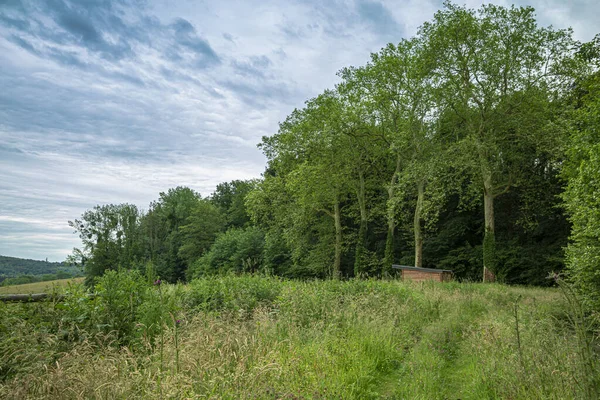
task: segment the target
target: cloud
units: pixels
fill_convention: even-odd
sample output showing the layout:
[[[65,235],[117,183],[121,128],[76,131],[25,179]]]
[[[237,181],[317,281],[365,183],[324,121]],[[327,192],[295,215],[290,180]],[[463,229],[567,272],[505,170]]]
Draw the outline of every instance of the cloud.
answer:
[[[61,260],[78,241],[65,223],[98,204],[129,202],[144,208],[166,189],[185,184],[208,196],[221,181],[259,177],[266,161],[254,144],[278,130],[278,124],[294,109],[339,81],[335,73],[343,67],[367,63],[370,53],[410,35],[442,5],[439,0],[359,0],[305,1],[251,0],[233,5],[229,2],[168,2],[164,0],[46,0],[2,1],[0,11],[0,254]],[[537,0],[541,25],[574,26],[576,36],[589,40],[597,28],[596,16],[600,11],[597,1],[580,0],[574,5],[556,0],[543,3]]]
[[[192,65],[202,68],[221,63],[221,60],[206,40],[197,35],[196,31],[190,22],[182,18],[179,18],[171,25],[175,34],[175,41],[179,46],[171,53],[173,58],[177,60],[181,60],[185,57],[182,53],[187,51],[191,53],[193,61]]]
[[[264,56],[251,56],[248,60],[244,61],[234,60],[232,64],[233,68],[239,75],[247,77],[261,78],[265,78],[269,68],[272,64],[271,60],[267,56],[263,55]]]
[[[402,28],[394,18],[388,9],[381,3],[377,1],[365,0],[361,0],[357,2],[357,11],[363,21],[372,29],[380,34],[399,37],[402,33]]]
[[[0,12],[0,20],[4,22],[6,27],[12,28],[12,41],[35,55],[46,57],[70,66],[89,68],[90,63],[100,64],[104,61],[116,65],[123,60],[140,61],[136,49],[142,53],[153,47],[160,54],[172,60],[181,60],[187,58],[190,66],[197,68],[206,68],[220,63],[220,58],[207,40],[196,33],[195,27],[187,20],[178,17],[170,24],[161,23],[157,18],[143,14],[142,2],[137,9],[134,2],[116,1],[95,1],[85,2],[54,0],[46,2],[26,2],[22,4],[10,5]]]

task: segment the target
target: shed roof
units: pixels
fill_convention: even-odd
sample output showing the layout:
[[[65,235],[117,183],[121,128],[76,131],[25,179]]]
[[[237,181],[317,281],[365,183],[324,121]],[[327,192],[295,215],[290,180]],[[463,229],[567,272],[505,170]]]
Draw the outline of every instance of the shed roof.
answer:
[[[453,272],[450,270],[436,269],[428,268],[424,268],[411,266],[393,265],[392,264],[392,268],[396,269],[405,270],[415,271],[424,272],[434,273]]]

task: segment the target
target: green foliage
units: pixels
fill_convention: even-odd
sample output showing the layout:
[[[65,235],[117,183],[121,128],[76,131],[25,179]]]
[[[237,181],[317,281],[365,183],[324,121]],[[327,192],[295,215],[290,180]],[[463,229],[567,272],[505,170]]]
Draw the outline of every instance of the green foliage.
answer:
[[[128,271],[124,270],[118,271],[112,270],[106,272],[98,281],[95,287],[96,296],[93,301],[94,313],[92,320],[98,328],[107,333],[115,332],[118,339],[123,340],[132,336],[137,320],[137,316],[139,308],[145,300],[148,289],[146,281],[140,273],[134,270]]]
[[[48,274],[55,274],[61,271],[66,271],[72,274],[79,272],[78,268],[65,263],[42,261],[3,256],[0,255],[0,279],[26,275],[32,275],[34,276]]]
[[[254,309],[261,306],[272,306],[282,290],[283,282],[276,278],[267,278],[256,276],[245,276],[241,278],[231,275],[206,277],[194,280],[189,284],[189,289],[184,300],[188,307],[208,311],[226,311],[244,314],[251,314]]]
[[[250,223],[250,217],[245,204],[247,195],[253,190],[257,183],[257,180],[248,180],[246,181],[238,180],[218,184],[214,192],[210,197],[210,201],[218,207],[224,217],[227,228],[242,228],[247,227]]]
[[[104,300],[90,299],[81,288],[73,287],[63,304],[0,304],[0,398],[120,398],[137,399],[167,396],[178,398],[341,398],[345,399],[428,398],[594,399],[598,392],[597,372],[600,366],[592,337],[584,324],[576,298],[556,290],[490,285],[447,283],[408,284],[396,281],[366,280],[289,281],[271,277],[245,276],[221,276],[198,279],[187,285],[149,286],[138,273],[111,271],[102,286]],[[94,321],[110,321],[131,335],[116,342],[117,333],[84,321],[99,311],[103,314]],[[131,316],[131,300],[145,293]],[[124,305],[107,307],[108,302],[120,298]],[[114,319],[103,313],[114,311]],[[151,340],[152,326],[157,327]]]
[[[36,282],[40,282],[42,277],[46,276],[47,275],[36,276],[38,277],[31,275],[22,275],[12,278],[8,278],[3,281],[1,285],[4,286],[17,285],[31,283]],[[54,279],[46,279],[48,280],[52,280],[57,278],[52,278]]]
[[[267,274],[272,274],[282,276],[286,276],[291,272],[292,262],[290,249],[288,247],[284,238],[276,233],[267,232],[265,235],[265,240],[263,254],[263,266],[262,270]],[[289,277],[298,276],[299,275],[291,273]]]
[[[600,311],[600,171],[600,100],[600,74],[596,72],[582,81],[579,91],[578,107],[574,112],[574,122],[569,147],[567,151],[568,156],[564,174],[567,181],[567,187],[563,196],[573,227],[571,234],[571,243],[568,248],[567,257],[570,277],[583,297],[585,305],[596,314]]]
[[[83,245],[81,250],[75,249],[74,253],[79,255],[80,261],[86,272],[86,283],[91,286],[97,277],[101,276],[106,270],[121,268],[132,268],[138,261],[141,256],[142,249],[140,245],[139,234],[139,226],[141,214],[135,205],[128,204],[110,205],[97,206],[85,212],[80,219],[69,221],[69,225],[78,233]]]
[[[192,246],[195,240],[199,240],[198,246],[206,246],[206,242],[214,233],[214,227],[215,219],[213,211],[209,206],[201,205],[202,201],[199,194],[187,187],[178,187],[161,193],[158,201],[151,203],[150,208],[142,223],[142,231],[146,240],[146,257],[155,265],[158,275],[163,279],[170,282],[184,281],[189,261],[196,255],[195,250]],[[183,233],[182,229],[196,210],[194,218],[198,220],[200,211],[207,209],[209,213],[206,227],[210,227],[205,238],[202,233],[190,226]],[[180,254],[180,249],[185,244],[184,251]],[[183,242],[187,239],[188,243]]]
[[[62,271],[60,270],[53,274],[31,275],[22,275],[10,278],[6,278],[1,282],[0,286],[7,286],[24,284],[38,282],[43,282],[64,279],[69,279],[75,277],[81,276],[81,273],[73,273],[66,271]]]
[[[570,30],[556,30],[537,26],[533,9],[529,7],[502,7],[486,4],[477,11],[445,2],[445,8],[436,13],[432,22],[425,23],[419,34],[426,40],[433,66],[432,78],[437,81],[435,89],[440,103],[459,120],[453,128],[458,160],[485,198],[484,264],[490,271],[497,272],[493,248],[495,239],[495,199],[514,187],[529,182],[528,165],[532,163],[544,163],[552,169],[552,158],[556,159],[561,143],[561,129],[555,129],[552,124],[557,117],[551,99],[558,100],[580,70],[580,65],[573,62],[575,43]]]
[[[185,260],[188,266],[202,256],[213,244],[218,234],[224,230],[225,225],[222,214],[217,207],[207,200],[200,200],[185,221],[185,225],[179,226],[179,231],[182,235],[181,244],[178,255]]]
[[[447,3],[431,22],[425,23],[415,37],[384,47],[366,66],[343,68],[339,85],[314,98],[288,116],[275,136],[265,137],[260,145],[269,161],[264,179],[246,200],[254,219],[264,230],[280,236],[291,253],[291,262],[281,274],[344,275],[384,275],[394,261],[455,269],[460,279],[481,279],[474,266],[483,264],[508,281],[541,284],[550,268],[562,268],[560,247],[566,242],[566,224],[560,211],[554,212],[561,184],[556,179],[564,138],[563,103],[570,84],[586,66],[575,57],[576,44],[570,31],[539,27],[532,8],[486,5],[476,10]],[[457,208],[465,221],[464,228],[451,234],[451,220],[439,220],[455,216]],[[560,228],[554,233],[544,227],[553,222]],[[584,46],[581,50],[589,58],[593,51]],[[543,231],[546,236],[543,240],[531,233]],[[487,212],[478,204],[484,196]],[[484,219],[471,215],[479,211]]]
[[[258,227],[250,227],[245,229],[233,228],[218,236],[211,249],[193,264],[190,270],[190,277],[197,277],[222,273],[234,272],[238,273],[243,272],[255,272],[259,270],[263,264],[264,233]]]
[[[83,238],[83,249],[75,251],[72,258],[87,267],[88,283],[106,270],[121,268],[142,270],[149,261],[158,276],[172,283],[195,277],[233,272],[261,272],[291,278],[330,277],[337,278],[391,276],[393,263],[452,269],[459,280],[480,280],[482,263],[504,282],[547,285],[546,274],[562,269],[570,226],[558,204],[563,183],[557,178],[561,167],[570,183],[565,198],[575,226],[570,254],[574,280],[584,277],[579,284],[595,287],[593,227],[594,177],[598,92],[593,83],[598,40],[582,45],[573,40],[571,31],[538,26],[532,7],[485,5],[476,10],[447,2],[415,35],[375,52],[365,66],[342,68],[338,85],[308,100],[303,107],[295,110],[280,124],[277,134],[264,138],[259,146],[268,160],[263,180],[221,182],[210,197],[204,199],[191,188],[177,187],[161,194],[144,216],[130,205],[96,207],[71,224]],[[563,149],[569,153],[565,164]],[[574,132],[568,139],[567,127]]]
[[[110,270],[98,279],[93,292],[89,293],[74,285],[65,292],[65,301],[55,306],[61,311],[61,329],[69,340],[81,340],[85,338],[100,337],[104,340],[115,340],[119,343],[129,345],[141,345],[152,344],[165,322],[180,310],[182,297],[181,288],[170,286],[163,283],[159,285],[153,283],[136,270]]]

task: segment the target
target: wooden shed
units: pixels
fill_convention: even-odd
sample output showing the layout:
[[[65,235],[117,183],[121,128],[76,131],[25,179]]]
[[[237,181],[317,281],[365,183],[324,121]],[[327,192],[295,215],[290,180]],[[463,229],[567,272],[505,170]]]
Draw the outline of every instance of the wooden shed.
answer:
[[[432,280],[442,282],[446,282],[452,280],[452,271],[448,270],[425,268],[415,267],[411,266],[391,265],[395,269],[399,269],[401,272],[403,280],[418,281]]]

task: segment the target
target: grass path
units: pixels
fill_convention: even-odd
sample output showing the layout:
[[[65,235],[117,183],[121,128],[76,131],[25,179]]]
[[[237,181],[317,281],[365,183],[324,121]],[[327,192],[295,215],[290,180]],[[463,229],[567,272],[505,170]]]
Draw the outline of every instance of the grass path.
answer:
[[[519,296],[525,294],[525,302],[531,305],[537,302],[557,301],[558,297],[557,293],[551,293],[537,289],[517,289],[506,290],[502,299],[491,300],[489,304],[484,304],[481,300],[464,296],[460,299],[443,302],[438,317],[423,326],[418,340],[408,353],[399,368],[386,375],[381,377],[375,398],[388,399],[489,399],[498,398],[494,390],[491,390],[482,371],[480,358],[474,351],[478,341],[484,340],[491,321],[500,321],[511,324],[514,301],[520,301]],[[509,352],[511,346],[517,351],[510,337],[507,341]],[[504,332],[511,333],[510,328]]]

